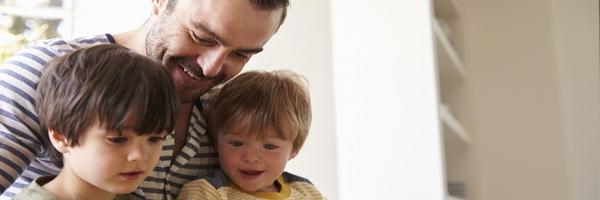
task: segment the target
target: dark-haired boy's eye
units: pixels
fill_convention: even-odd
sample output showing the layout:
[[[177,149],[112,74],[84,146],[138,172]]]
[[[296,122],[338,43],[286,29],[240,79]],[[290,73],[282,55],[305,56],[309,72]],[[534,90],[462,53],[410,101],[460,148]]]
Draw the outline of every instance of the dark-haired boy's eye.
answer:
[[[166,135],[161,135],[163,136],[152,136],[148,138],[150,139],[148,139],[150,143],[160,143],[166,139]]]
[[[272,144],[266,143],[268,144],[263,144],[263,148],[270,150],[273,150],[278,148],[278,146],[274,144]]]
[[[238,147],[239,147],[243,145],[243,142],[239,141],[230,141],[228,142],[231,146]]]
[[[110,143],[115,144],[123,144],[127,142],[129,138],[121,136],[117,136],[115,137],[109,137],[108,140]]]

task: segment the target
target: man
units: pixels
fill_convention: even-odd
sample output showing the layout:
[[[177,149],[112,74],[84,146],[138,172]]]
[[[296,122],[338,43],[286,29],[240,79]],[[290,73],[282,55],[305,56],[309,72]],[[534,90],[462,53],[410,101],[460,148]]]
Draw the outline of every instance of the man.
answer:
[[[140,198],[155,199],[173,199],[183,184],[203,176],[210,175],[217,166],[217,156],[212,143],[204,132],[205,121],[200,114],[201,106],[199,97],[215,85],[223,82],[238,74],[253,55],[262,51],[262,47],[278,29],[286,15],[288,0],[152,0],[152,16],[141,27],[132,31],[114,35],[108,34],[71,40],[54,39],[37,43],[26,47],[0,68],[0,191],[3,192],[1,198],[9,198],[38,176],[56,174],[59,170],[50,160],[43,150],[46,145],[41,138],[41,131],[32,97],[43,67],[49,60],[82,47],[105,43],[116,43],[161,61],[167,68],[173,80],[177,94],[181,101],[180,110],[174,133],[165,140],[159,163],[153,172],[133,195]]]

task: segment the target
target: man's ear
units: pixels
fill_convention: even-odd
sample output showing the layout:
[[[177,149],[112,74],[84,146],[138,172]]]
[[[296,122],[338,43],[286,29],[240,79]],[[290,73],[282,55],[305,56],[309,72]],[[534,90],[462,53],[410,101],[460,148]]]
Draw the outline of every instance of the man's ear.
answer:
[[[168,0],[152,0],[152,15],[158,16],[159,13],[164,9],[166,5]]]
[[[70,150],[70,144],[66,137],[64,137],[64,135],[52,129],[48,129],[48,134],[51,142],[54,147],[58,151],[62,153],[68,153]]]

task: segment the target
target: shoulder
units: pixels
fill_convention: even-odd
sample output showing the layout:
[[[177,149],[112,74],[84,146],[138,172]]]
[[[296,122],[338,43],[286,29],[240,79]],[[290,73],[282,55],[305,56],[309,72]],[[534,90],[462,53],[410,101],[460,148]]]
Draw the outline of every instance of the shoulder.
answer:
[[[14,71],[14,72],[26,75],[30,73],[39,77],[39,73],[46,63],[55,58],[80,48],[99,44],[114,43],[114,39],[108,34],[77,38],[76,39],[70,40],[59,38],[37,41],[31,43],[22,48],[12,57],[6,62],[3,68]]]
[[[291,191],[290,199],[312,199],[316,200],[321,199],[325,199],[321,194],[317,188],[306,178],[295,175],[285,171],[282,175],[284,179],[284,181],[288,184]]]
[[[50,50],[57,54],[63,54],[71,52],[78,49],[86,47],[100,44],[104,44],[115,43],[113,37],[109,34],[103,34],[99,35],[80,37],[73,39],[69,40],[61,38],[57,38],[46,40],[41,41],[33,44],[32,46],[35,47],[35,46],[46,47]]]
[[[213,187],[217,189],[223,187],[229,186],[230,184],[228,179],[225,174],[221,169],[216,169],[213,175],[214,176],[204,178],[205,181]]]
[[[209,198],[207,197],[215,196],[219,196],[217,191],[214,187],[210,186],[212,185],[205,180],[207,179],[197,179],[199,180],[192,181],[188,183],[186,183],[178,193],[177,198],[178,200],[191,199],[199,199],[203,197],[205,197],[208,199],[215,199],[213,198]]]
[[[218,189],[223,187],[227,187],[229,183],[223,172],[221,170],[217,170],[213,176],[200,179],[186,183],[183,187],[179,192],[177,199],[221,199],[221,195],[218,190]]]
[[[41,48],[45,48],[53,53],[58,55],[73,51],[77,49],[89,46],[100,44],[106,44],[115,42],[113,38],[110,34],[102,34],[100,35],[89,36],[79,37],[74,39],[56,38],[44,40],[33,42],[26,46],[25,48],[33,48],[37,49]]]
[[[305,178],[288,172],[284,172],[282,175],[286,183],[301,182],[305,183],[312,184],[309,180]]]
[[[50,181],[55,177],[53,176],[47,176],[43,177],[40,177],[31,182],[31,183],[12,199],[17,200],[27,200],[31,199],[46,200],[59,200],[59,198],[54,195],[43,188],[42,186],[46,183]]]

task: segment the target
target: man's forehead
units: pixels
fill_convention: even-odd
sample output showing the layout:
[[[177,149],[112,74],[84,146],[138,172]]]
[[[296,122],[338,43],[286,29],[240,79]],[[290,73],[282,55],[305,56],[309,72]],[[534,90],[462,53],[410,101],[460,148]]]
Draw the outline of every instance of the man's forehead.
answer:
[[[272,34],[274,34],[279,25],[282,9],[266,10],[261,10],[257,9],[251,4],[249,0],[230,0],[226,1],[218,0],[203,0],[187,1],[192,3],[188,6],[181,4],[176,6],[182,11],[177,11],[181,21],[195,31],[209,31],[227,46],[236,46],[253,49],[264,46]]]

